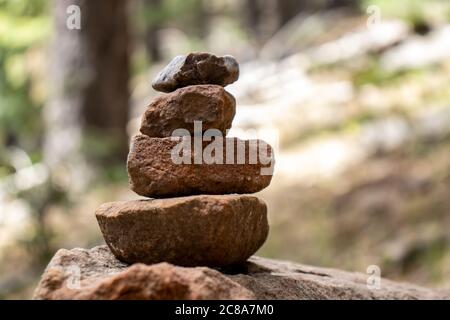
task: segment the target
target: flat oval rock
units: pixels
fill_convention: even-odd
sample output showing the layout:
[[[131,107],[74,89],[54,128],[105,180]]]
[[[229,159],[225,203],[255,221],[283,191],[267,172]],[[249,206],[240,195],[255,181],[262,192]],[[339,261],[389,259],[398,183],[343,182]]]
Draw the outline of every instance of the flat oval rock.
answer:
[[[186,56],[182,55],[175,57],[156,77],[152,83],[152,86],[155,90],[163,92],[170,92],[182,87],[191,85],[208,84],[215,84],[223,87],[236,81],[239,76],[239,65],[234,57],[227,55],[219,57],[209,53],[191,53]]]
[[[267,209],[265,203],[256,197],[243,195],[202,195],[165,199],[139,200],[108,203],[104,204],[97,209],[96,216],[105,240],[112,252],[118,259],[127,263],[140,263],[151,264],[162,262],[167,262],[183,266],[204,266],[219,267],[237,264],[245,261],[262,246],[268,234]]]
[[[188,137],[152,138],[145,135],[138,135],[133,138],[127,162],[128,175],[131,189],[141,196],[150,197],[171,197],[202,194],[226,194],[237,193],[241,194],[258,192],[268,186],[271,180],[274,166],[273,149],[262,140],[241,140],[237,138],[223,138],[214,142],[223,149],[216,152],[212,147],[212,142],[200,141],[198,145],[194,138]],[[222,154],[222,159],[207,156]],[[233,154],[229,155],[231,149]]]
[[[218,129],[225,136],[226,130],[230,128],[236,111],[236,101],[232,95],[225,91],[223,87],[216,85],[196,85],[178,89],[171,93],[158,96],[148,106],[142,118],[140,132],[151,137],[170,137],[175,129],[187,129],[193,136],[194,132],[194,121],[201,121],[202,132],[211,129]]]

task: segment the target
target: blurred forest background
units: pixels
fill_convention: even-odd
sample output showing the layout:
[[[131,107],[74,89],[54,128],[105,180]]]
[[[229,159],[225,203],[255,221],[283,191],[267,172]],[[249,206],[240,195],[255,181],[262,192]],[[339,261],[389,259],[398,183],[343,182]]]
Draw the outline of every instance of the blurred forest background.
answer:
[[[233,54],[241,64],[241,80],[227,88],[237,99],[238,106],[234,126],[243,129],[276,129],[279,133],[276,173],[270,187],[259,194],[269,205],[270,235],[259,255],[348,270],[364,272],[369,265],[380,265],[382,276],[433,287],[450,287],[450,2],[446,0],[159,0],[32,0],[0,0],[0,298],[29,298],[44,268],[58,248],[93,247],[103,241],[94,216],[95,208],[104,202],[137,198],[128,188],[125,164],[129,138],[136,132],[140,115],[155,93],[150,86],[151,79],[173,56],[193,51],[209,51],[218,54]],[[68,7],[73,4],[81,7],[81,30],[67,29]]]

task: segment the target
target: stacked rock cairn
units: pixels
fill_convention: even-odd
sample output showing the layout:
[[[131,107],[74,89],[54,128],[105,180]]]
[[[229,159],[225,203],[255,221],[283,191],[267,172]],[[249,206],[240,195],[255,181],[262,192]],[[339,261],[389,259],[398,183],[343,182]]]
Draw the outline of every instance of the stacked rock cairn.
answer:
[[[160,72],[152,84],[153,88],[165,93],[156,97],[148,106],[142,118],[140,132],[132,139],[127,165],[130,187],[137,194],[151,199],[105,203],[97,209],[96,216],[105,241],[114,255],[120,260],[129,264],[138,263],[151,264],[165,262],[187,267],[205,266],[218,268],[232,266],[244,262],[262,246],[268,235],[267,206],[261,199],[247,194],[258,192],[269,185],[272,177],[274,158],[272,148],[262,140],[242,140],[225,136],[232,123],[236,109],[235,98],[223,88],[239,78],[239,65],[232,56],[218,57],[208,53],[191,53],[185,56],[177,56]]]

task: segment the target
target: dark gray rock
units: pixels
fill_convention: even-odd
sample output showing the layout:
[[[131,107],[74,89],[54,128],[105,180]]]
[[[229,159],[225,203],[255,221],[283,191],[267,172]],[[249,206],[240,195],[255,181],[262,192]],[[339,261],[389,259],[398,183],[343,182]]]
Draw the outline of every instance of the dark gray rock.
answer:
[[[218,57],[209,53],[191,53],[186,56],[181,55],[174,58],[157,76],[152,83],[152,86],[155,90],[163,92],[170,92],[182,87],[191,85],[208,84],[213,84],[225,86],[234,82],[239,78],[239,66],[235,58],[229,55]]]

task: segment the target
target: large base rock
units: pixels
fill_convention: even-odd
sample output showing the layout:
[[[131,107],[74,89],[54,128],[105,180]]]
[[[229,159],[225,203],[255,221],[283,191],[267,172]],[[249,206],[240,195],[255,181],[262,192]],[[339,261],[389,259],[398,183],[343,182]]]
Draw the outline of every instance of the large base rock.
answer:
[[[246,263],[229,271],[229,275],[207,268],[200,267],[194,268],[176,267],[166,263],[147,266],[139,264],[128,266],[115,258],[105,245],[89,249],[58,250],[43,275],[34,295],[34,299],[246,299],[250,298],[265,299],[450,299],[450,292],[429,289],[409,284],[393,282],[382,278],[379,289],[371,289],[366,285],[369,275],[315,267],[275,260],[253,257]]]
[[[123,299],[142,299],[147,300],[162,299],[251,299],[255,297],[251,292],[214,270],[200,267],[190,268],[177,267],[166,263],[162,263],[149,266],[142,264],[136,264],[129,267],[115,259],[106,246],[102,246],[89,250],[80,249],[66,250],[59,250],[49,264],[34,295],[34,299],[106,299],[110,300]]]
[[[208,195],[174,198],[130,201],[106,203],[99,207],[95,213],[105,240],[117,258],[128,263],[139,262],[149,264],[161,262],[168,262],[184,266],[225,266],[243,262],[256,252],[264,242],[268,234],[267,209],[265,203],[253,196],[227,195],[209,196]]]

